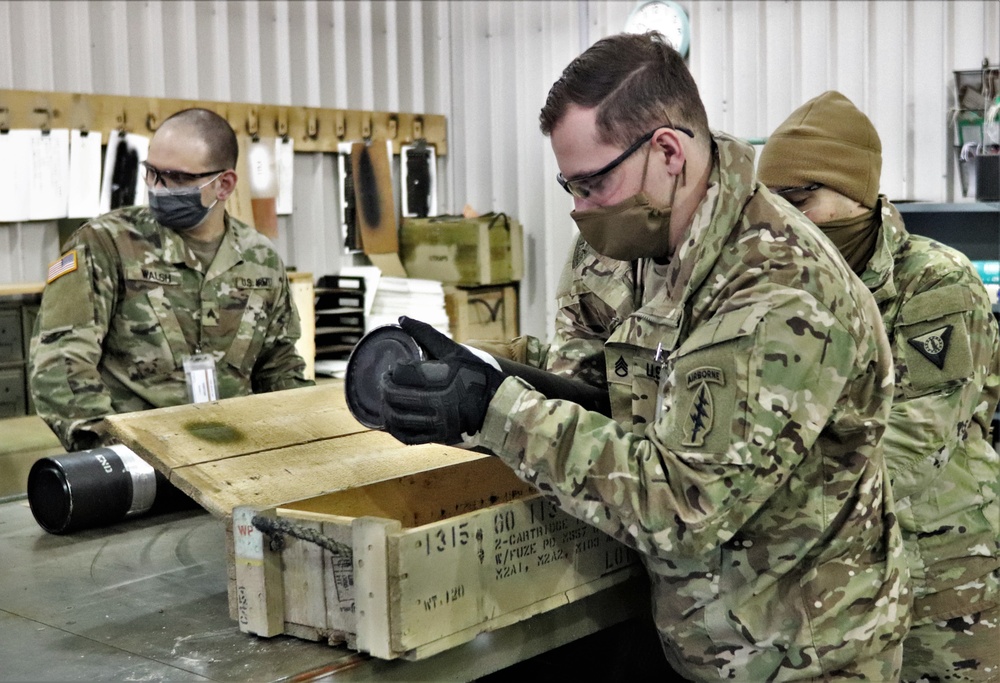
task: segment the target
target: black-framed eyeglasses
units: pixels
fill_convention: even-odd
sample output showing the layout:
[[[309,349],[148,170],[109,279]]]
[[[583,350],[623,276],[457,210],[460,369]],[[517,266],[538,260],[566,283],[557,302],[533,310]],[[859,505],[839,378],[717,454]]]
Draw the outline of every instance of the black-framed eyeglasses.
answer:
[[[168,188],[185,186],[199,179],[223,173],[226,169],[215,170],[206,172],[194,173],[172,170],[162,170],[150,165],[147,161],[142,162],[144,180],[149,187],[155,187],[158,183]]]
[[[585,175],[567,179],[561,173],[557,173],[557,182],[570,194],[578,198],[587,198],[592,190],[587,186],[594,180],[609,173],[635,152],[645,143],[652,138],[655,133],[662,128],[667,128],[679,131],[694,139],[694,134],[690,129],[663,124],[655,128],[642,136],[634,142],[619,156],[597,171]]]
[[[784,198],[786,195],[799,192],[813,192],[824,186],[820,183],[814,183],[803,186],[790,187],[779,190],[772,190],[773,193]]]

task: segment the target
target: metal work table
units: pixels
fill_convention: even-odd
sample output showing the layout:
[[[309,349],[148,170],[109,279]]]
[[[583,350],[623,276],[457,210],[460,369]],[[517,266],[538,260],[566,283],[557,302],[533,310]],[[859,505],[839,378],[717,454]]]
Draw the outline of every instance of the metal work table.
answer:
[[[500,670],[603,629],[612,630],[648,609],[642,586],[629,582],[497,631],[423,661],[379,660],[346,649],[289,637],[261,638],[241,632],[228,613],[225,522],[195,508],[129,520],[113,527],[83,531],[67,536],[49,535],[36,524],[26,500],[0,501],[0,681],[182,680],[187,681],[294,681],[335,680],[421,681],[474,680],[488,676],[491,683],[507,680]]]

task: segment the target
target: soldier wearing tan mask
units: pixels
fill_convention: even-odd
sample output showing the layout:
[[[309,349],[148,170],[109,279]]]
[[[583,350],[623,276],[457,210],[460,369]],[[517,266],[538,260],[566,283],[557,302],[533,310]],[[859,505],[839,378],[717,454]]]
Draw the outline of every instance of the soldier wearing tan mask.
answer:
[[[797,211],[756,182],[752,146],[711,128],[696,84],[681,56],[658,33],[609,35],[570,63],[552,87],[538,118],[559,166],[556,180],[572,197],[570,216],[580,228],[557,288],[555,332],[549,344],[524,342],[524,355],[553,373],[585,382],[607,394],[611,415],[550,395],[517,376],[504,376],[445,338],[420,342],[430,359],[395,363],[380,379],[385,429],[405,443],[455,443],[466,434],[569,513],[635,549],[649,576],[652,621],[672,677],[692,681],[897,680],[911,604],[900,531],[892,510],[880,440],[892,402],[892,357],[876,303],[829,242]],[[673,680],[668,673],[654,672],[634,680]],[[400,321],[407,333],[418,326]]]

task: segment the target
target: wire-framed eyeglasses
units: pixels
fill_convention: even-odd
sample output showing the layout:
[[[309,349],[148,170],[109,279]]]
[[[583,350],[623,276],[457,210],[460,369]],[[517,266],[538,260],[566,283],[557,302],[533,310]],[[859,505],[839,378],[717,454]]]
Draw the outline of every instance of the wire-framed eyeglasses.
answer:
[[[148,187],[155,187],[158,183],[167,188],[183,187],[199,179],[223,173],[226,169],[215,170],[206,172],[194,173],[172,170],[167,170],[159,169],[151,165],[145,161],[141,163],[143,170],[143,177]]]
[[[789,187],[778,190],[771,189],[772,193],[787,199],[787,195],[802,192],[804,193],[809,192],[813,192],[824,186],[820,183],[813,183],[803,186]]]
[[[681,127],[664,124],[653,129],[636,140],[620,155],[602,168],[594,172],[569,179],[565,178],[561,173],[557,173],[557,182],[570,194],[578,198],[587,198],[591,193],[590,185],[597,179],[608,174],[634,153],[645,143],[652,138],[655,133],[662,128],[667,128],[679,131],[694,139],[694,134],[690,129]]]

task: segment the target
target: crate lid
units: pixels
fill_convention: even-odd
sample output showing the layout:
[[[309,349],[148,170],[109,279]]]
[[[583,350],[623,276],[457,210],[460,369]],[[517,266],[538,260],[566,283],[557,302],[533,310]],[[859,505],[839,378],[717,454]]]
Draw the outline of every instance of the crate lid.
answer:
[[[212,514],[227,518],[235,507],[245,505],[268,507],[402,476],[429,469],[489,457],[481,453],[441,445],[405,446],[386,433],[367,429],[355,420],[347,408],[342,380],[327,380],[316,386],[221,400],[216,402],[177,406],[108,416],[107,421],[111,433]]]

